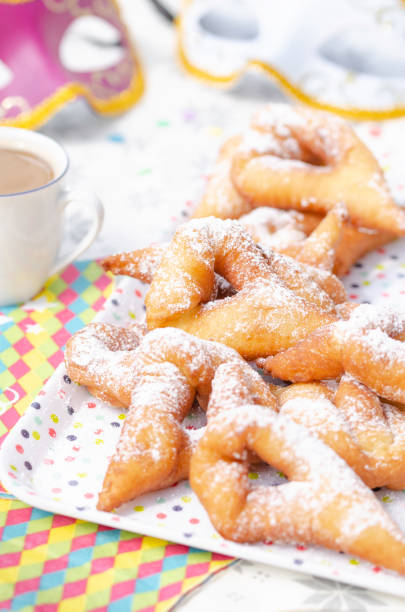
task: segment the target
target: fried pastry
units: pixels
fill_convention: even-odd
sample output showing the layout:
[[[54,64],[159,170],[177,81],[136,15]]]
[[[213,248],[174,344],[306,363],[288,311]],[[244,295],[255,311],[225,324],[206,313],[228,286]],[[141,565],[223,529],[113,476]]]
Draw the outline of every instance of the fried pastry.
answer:
[[[357,261],[370,252],[393,241],[396,237],[394,233],[384,230],[371,229],[366,227],[356,226],[347,221],[344,225],[342,238],[339,246],[337,250],[333,272],[340,278],[344,276]]]
[[[354,309],[347,320],[341,320],[316,330],[288,349],[260,362],[261,366],[275,377],[294,382],[306,382],[340,377],[345,372],[350,374],[384,398],[393,401],[405,403],[405,327],[405,313],[387,307],[362,304]]]
[[[290,542],[311,543],[357,555],[374,563],[405,574],[405,541],[397,526],[392,522],[370,490],[339,456],[319,439],[284,415],[251,403],[238,364],[226,364],[217,369],[208,410],[208,425],[193,454],[190,469],[190,483],[206,510],[214,526],[225,538],[240,542],[256,542],[270,539]],[[290,482],[277,486],[252,488],[248,476],[249,468],[248,451],[256,453],[262,460],[284,473]]]
[[[87,387],[91,394],[113,406],[126,408],[130,405],[131,393],[131,385],[127,383],[133,378],[133,360],[135,352],[146,332],[146,324],[137,322],[125,328],[105,323],[92,323],[74,334],[67,342],[65,352],[65,362],[69,377],[74,381]]]
[[[213,339],[233,347],[246,358],[254,358],[275,353],[321,325],[336,320],[335,304],[346,299],[342,284],[330,273],[296,262],[288,257],[273,253],[267,256],[257,247],[243,227],[236,221],[209,218],[188,222],[177,230],[154,276],[153,281],[145,299],[148,327],[175,326],[204,339]],[[235,296],[214,302],[210,301],[215,270],[229,282],[238,292]]]
[[[270,249],[292,257],[299,262],[315,266],[321,269],[333,271],[340,243],[343,237],[344,225],[347,215],[344,205],[336,205],[322,220],[316,215],[303,214],[295,211],[287,211],[264,207],[257,208],[250,213],[241,217],[239,221],[249,232],[255,241],[268,253]],[[304,226],[303,220],[307,220],[306,227],[314,225],[313,229],[309,236],[300,228]],[[312,223],[316,219],[318,223]]]
[[[318,226],[322,219],[322,215],[315,213],[308,213],[292,210],[285,210],[268,206],[264,206],[253,209],[248,213],[238,218],[238,220],[248,231],[256,243],[266,250],[270,249],[287,254],[290,247],[300,243],[307,238],[312,231]]]
[[[356,225],[390,232],[398,236],[405,235],[405,211],[396,205],[391,195],[380,167],[370,151],[346,122],[335,116],[303,107],[293,107],[286,105],[270,105],[257,113],[245,138],[233,156],[231,174],[238,192],[254,206],[268,206],[324,213],[340,202],[345,202],[351,221]]]
[[[100,262],[104,270],[112,273],[116,275],[125,275],[139,280],[145,283],[150,284],[168,246],[167,244],[158,244],[136,250],[111,255],[105,258]],[[225,279],[216,273],[211,299],[222,299],[232,295],[236,292]]]
[[[199,204],[193,214],[193,218],[201,218],[209,216],[213,216],[224,219],[230,218],[235,219],[248,212],[253,208],[249,198],[246,198],[237,190],[231,177],[231,172],[234,155],[237,153],[241,146],[246,147],[246,143],[252,135],[257,142],[257,135],[251,130],[246,134],[238,134],[228,139],[222,146],[208,182],[206,190]],[[291,138],[285,143],[279,143],[279,154],[284,156],[288,159],[291,155]],[[305,151],[301,150],[298,143],[294,143],[294,153],[302,158],[306,159]]]
[[[208,181],[207,187],[202,199],[192,216],[198,218],[213,216],[224,219],[231,218],[237,218],[251,210],[251,204],[239,194],[235,188],[231,178],[230,172],[232,164],[232,158],[242,139],[241,135],[236,135],[225,142],[220,151],[218,157]]]
[[[151,284],[155,275],[161,265],[168,266],[167,261],[172,258],[173,266],[180,265],[179,273],[191,274],[193,271],[186,261],[182,263],[180,259],[184,256],[196,260],[198,256],[192,250],[194,241],[202,247],[204,242],[209,243],[204,254],[200,256],[200,261],[204,258],[205,262],[194,263],[195,267],[210,266],[222,274],[211,274],[216,280],[211,288],[209,300],[216,296],[215,285],[224,282],[223,273],[234,278],[234,271],[243,266],[240,270],[244,275],[247,282],[268,277],[275,273],[285,285],[299,294],[324,308],[326,303],[324,292],[326,292],[335,303],[341,303],[346,297],[344,287],[334,275],[323,272],[314,266],[292,261],[290,256],[279,256],[276,252],[269,250],[265,253],[251,241],[249,228],[245,228],[235,221],[222,221],[212,217],[206,219],[191,221],[179,227],[169,245],[155,245],[130,252],[115,254],[104,259],[101,263],[105,270],[117,274],[125,274]],[[221,250],[228,250],[225,263],[221,263]],[[256,268],[249,270],[249,258],[256,261]],[[338,224],[337,213],[331,213],[334,221]],[[312,246],[307,249],[313,251],[317,248]],[[231,259],[234,254],[240,261]],[[220,297],[225,297],[223,290]],[[319,247],[325,252],[325,247]],[[231,247],[226,243],[232,243]]]
[[[246,228],[254,239],[266,252],[270,249],[289,256],[297,260],[330,269],[339,277],[343,277],[350,269],[354,263],[371,251],[394,240],[396,236],[389,232],[362,227],[357,227],[347,220],[343,224],[340,237],[339,227],[341,222],[334,219],[334,208],[323,218],[321,214],[279,209],[268,207],[258,207],[238,219]],[[333,247],[331,252],[327,254],[328,244]],[[326,264],[321,258],[326,251]],[[333,259],[333,265],[331,269],[330,263]]]
[[[280,413],[300,424],[316,435],[346,461],[351,468],[359,475],[368,487],[373,488],[385,486],[392,489],[400,490],[405,488],[405,412],[396,406],[382,403],[374,392],[349,375],[344,375],[336,389],[332,389],[324,383],[298,383],[275,389],[275,393],[278,399]]]
[[[111,255],[102,260],[101,264],[105,271],[109,271],[116,275],[126,275],[137,279],[145,283],[151,284],[155,271],[159,266],[162,258],[167,249],[168,245],[163,243],[153,245],[143,248]]]
[[[129,408],[117,448],[109,464],[97,506],[100,510],[110,510],[146,492],[166,487],[188,476],[190,458],[193,442],[181,424],[191,407],[196,393],[203,405],[207,403],[213,377],[218,365],[233,360],[253,372],[249,365],[232,349],[214,342],[200,340],[177,329],[161,329],[148,333],[137,347],[132,336],[125,329],[107,324],[91,324],[71,337],[67,344],[65,360],[68,374],[74,381],[87,386],[95,395],[111,403]],[[252,381],[252,391],[266,405],[275,407],[276,401],[272,392],[257,373]]]

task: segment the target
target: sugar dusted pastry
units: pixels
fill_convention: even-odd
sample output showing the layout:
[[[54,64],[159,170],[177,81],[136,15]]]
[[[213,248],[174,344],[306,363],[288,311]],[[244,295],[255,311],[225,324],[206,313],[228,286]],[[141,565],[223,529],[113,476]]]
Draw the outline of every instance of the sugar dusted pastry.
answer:
[[[235,348],[242,356],[253,359],[259,356],[273,354],[294,343],[301,337],[320,326],[336,320],[335,305],[345,300],[345,292],[339,280],[330,273],[295,261],[288,257],[273,253],[266,256],[237,221],[224,221],[211,217],[206,219],[192,221],[182,226],[177,230],[154,275],[153,281],[145,299],[148,327],[175,326],[204,339],[214,339]],[[225,300],[210,301],[214,285],[215,271],[225,278],[238,293]]]
[[[238,364],[226,364],[217,369],[208,410],[208,425],[193,454],[190,469],[190,483],[206,510],[214,526],[225,538],[240,542],[257,542],[269,539],[281,541],[315,544],[357,555],[371,562],[405,574],[405,541],[401,532],[385,512],[373,494],[344,461],[318,438],[284,415],[280,415],[255,404],[253,395],[248,392]],[[254,452],[263,460],[285,474],[290,482],[277,486],[260,486],[253,488],[249,477],[248,452]]]
[[[200,340],[180,330],[169,328],[155,330],[145,335],[137,348],[125,329],[107,324],[91,324],[74,335],[67,343],[65,360],[68,373],[72,380],[87,386],[91,392],[105,400],[129,409],[116,451],[110,462],[99,497],[98,508],[102,510],[110,510],[146,492],[164,488],[188,476],[190,458],[193,442],[181,424],[191,407],[197,393],[203,405],[207,403],[213,377],[218,366],[229,361],[237,362],[251,373],[252,389],[264,405],[275,408],[276,400],[268,386],[242,359],[234,350],[218,343]]]
[[[135,250],[111,255],[103,259],[101,264],[105,270],[111,272],[116,275],[125,275],[140,280],[145,283],[152,283],[154,275],[159,266],[168,246],[167,244],[159,244]],[[229,283],[222,277],[215,273],[215,280],[211,299],[221,299],[234,294],[235,292]]]
[[[208,181],[207,187],[202,199],[197,208],[193,214],[193,218],[201,218],[212,216],[224,219],[231,218],[237,218],[251,210],[251,204],[238,193],[231,179],[231,175],[232,159],[239,146],[242,139],[241,135],[236,135],[225,142],[221,149]]]
[[[261,206],[244,215],[238,219],[247,229],[253,238],[267,253],[270,249],[291,257],[296,260],[329,269],[340,278],[348,272],[354,263],[370,252],[394,240],[395,235],[390,232],[362,227],[357,227],[347,220],[343,223],[336,217],[335,209],[330,210],[324,217],[318,214],[273,208],[269,206]]]
[[[344,223],[347,217],[346,207],[340,203],[334,207],[323,219],[319,220],[308,237],[299,229],[305,219],[309,221],[308,217],[294,211],[284,211],[265,207],[257,208],[247,215],[242,216],[239,220],[247,229],[257,243],[267,252],[274,250],[291,256],[298,261],[307,264],[326,270],[333,271],[340,243],[343,237]],[[271,231],[275,226],[275,221],[278,217],[277,213],[285,216],[285,221],[290,220],[291,222],[282,226],[276,231]],[[298,216],[304,217],[302,221]],[[258,222],[261,217],[262,223]]]
[[[111,255],[103,259],[101,263],[104,269],[111,272],[116,275],[127,275],[146,283],[151,283],[155,272],[159,266],[162,258],[167,249],[167,244],[156,244],[148,247],[126,252]]]
[[[384,230],[371,229],[363,226],[357,226],[347,221],[344,226],[342,238],[336,253],[335,262],[333,272],[340,278],[347,274],[352,266],[360,259],[367,254],[393,241],[396,237],[394,233]]]
[[[134,353],[146,331],[145,324],[136,322],[127,328],[119,327],[104,323],[92,323],[74,334],[67,342],[65,353],[65,363],[70,378],[80,384],[85,385],[94,396],[114,406],[127,408],[130,404],[131,392],[131,385],[127,384],[132,377],[132,362]]]
[[[256,114],[244,140],[233,157],[231,175],[238,192],[255,207],[266,205],[276,207],[324,213],[341,201],[346,205],[351,221],[357,225],[390,232],[396,235],[405,235],[405,211],[396,205],[391,195],[380,167],[372,154],[347,123],[335,116],[324,112],[306,108],[283,105],[270,105]]]
[[[345,372],[351,374],[361,382],[369,387],[385,399],[405,403],[405,314],[387,306],[376,306],[364,304],[355,308],[347,320],[341,320],[316,330],[293,346],[262,362],[263,367],[275,377],[295,382],[305,382],[339,377]]]
[[[248,231],[256,243],[260,244],[265,250],[271,249],[276,251],[285,253],[288,248],[305,240],[310,233],[317,227],[322,219],[322,216],[316,213],[305,213],[293,210],[285,210],[266,206],[255,208],[248,213],[239,217],[239,221]]]
[[[339,277],[343,277],[355,262],[371,251],[386,244],[394,239],[395,235],[390,232],[355,226],[348,220],[342,223],[343,219],[341,213],[337,219],[335,207],[324,217],[320,214],[301,211],[277,209],[267,206],[256,208],[238,219],[247,229],[255,241],[267,252],[271,250],[287,255],[299,261],[332,270]]]
[[[400,490],[405,488],[405,412],[399,407],[381,402],[378,395],[349,375],[344,375],[335,390],[324,383],[298,383],[276,389],[276,394],[278,398],[280,414],[285,415],[314,433],[343,458],[369,488],[384,487]]]

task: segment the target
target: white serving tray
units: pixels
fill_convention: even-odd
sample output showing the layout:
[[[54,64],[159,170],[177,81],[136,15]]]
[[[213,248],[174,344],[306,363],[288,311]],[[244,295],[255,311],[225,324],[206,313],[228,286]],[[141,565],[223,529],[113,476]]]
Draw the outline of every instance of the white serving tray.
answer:
[[[5,440],[0,455],[0,479],[9,492],[28,504],[53,512],[114,527],[228,555],[265,563],[393,594],[405,596],[405,578],[373,566],[362,560],[320,548],[273,544],[243,545],[226,541],[215,532],[205,512],[186,481],[168,489],[145,495],[111,513],[97,511],[96,506],[97,494],[101,487],[109,456],[113,453],[125,415],[123,411],[109,406],[91,396],[86,389],[70,382],[62,363]],[[357,301],[403,303],[405,292],[405,240],[399,240],[368,256],[344,279],[350,298]],[[143,298],[146,288],[136,280],[124,279],[95,319],[122,325],[144,316]],[[394,492],[382,489],[376,493],[388,512],[405,532],[405,492]],[[267,480],[266,473],[253,474],[252,484]]]

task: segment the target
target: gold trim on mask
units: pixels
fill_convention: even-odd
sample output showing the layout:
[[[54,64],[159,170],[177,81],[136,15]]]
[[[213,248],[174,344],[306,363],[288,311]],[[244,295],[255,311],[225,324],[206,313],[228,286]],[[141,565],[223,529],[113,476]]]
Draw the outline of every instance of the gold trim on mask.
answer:
[[[128,48],[133,65],[133,74],[128,88],[113,96],[108,99],[100,99],[93,95],[88,86],[78,82],[70,82],[56,90],[53,94],[34,107],[23,111],[17,117],[8,119],[1,119],[4,102],[10,103],[10,96],[0,103],[0,125],[5,126],[20,127],[30,129],[34,129],[42,125],[62,107],[68,102],[80,96],[84,97],[94,110],[102,114],[118,114],[127,110],[136,103],[144,91],[145,83],[142,69],[133,44],[128,35],[127,29],[122,19],[120,10],[116,0],[110,0],[116,9],[116,14],[121,21],[126,37],[129,42]],[[35,0],[0,0],[0,3],[21,4],[34,1]],[[23,99],[15,95],[14,99]],[[96,74],[102,75],[102,71]]]
[[[318,109],[334,113],[351,120],[384,120],[405,117],[405,105],[395,106],[389,109],[376,110],[367,108],[343,107],[322,102],[308,94],[293,83],[281,72],[273,66],[260,60],[247,60],[243,68],[225,76],[214,75],[194,65],[188,58],[183,45],[183,24],[181,13],[176,19],[177,51],[178,58],[183,68],[191,75],[205,82],[218,87],[229,88],[250,69],[257,70],[263,72],[270,78],[275,80],[285,92],[303,103]],[[183,12],[191,4],[193,0],[184,0],[183,5]],[[405,4],[405,0],[401,1]]]

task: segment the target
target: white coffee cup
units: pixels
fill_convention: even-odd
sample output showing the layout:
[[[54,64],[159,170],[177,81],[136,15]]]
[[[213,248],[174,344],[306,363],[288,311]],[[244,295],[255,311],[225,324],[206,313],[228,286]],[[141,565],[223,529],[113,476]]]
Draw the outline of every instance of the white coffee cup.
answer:
[[[47,278],[59,272],[71,262],[94,241],[101,228],[103,220],[103,206],[95,194],[65,190],[64,184],[70,161],[65,151],[56,141],[39,133],[19,128],[0,127],[0,148],[4,148],[28,152],[46,161],[52,169],[54,178],[48,183],[32,190],[0,196],[0,305],[8,305],[29,300],[41,289]],[[57,260],[57,255],[61,245],[63,227],[65,223],[64,212],[67,206],[73,202],[78,203],[91,221],[88,231],[71,253],[62,259]]]

